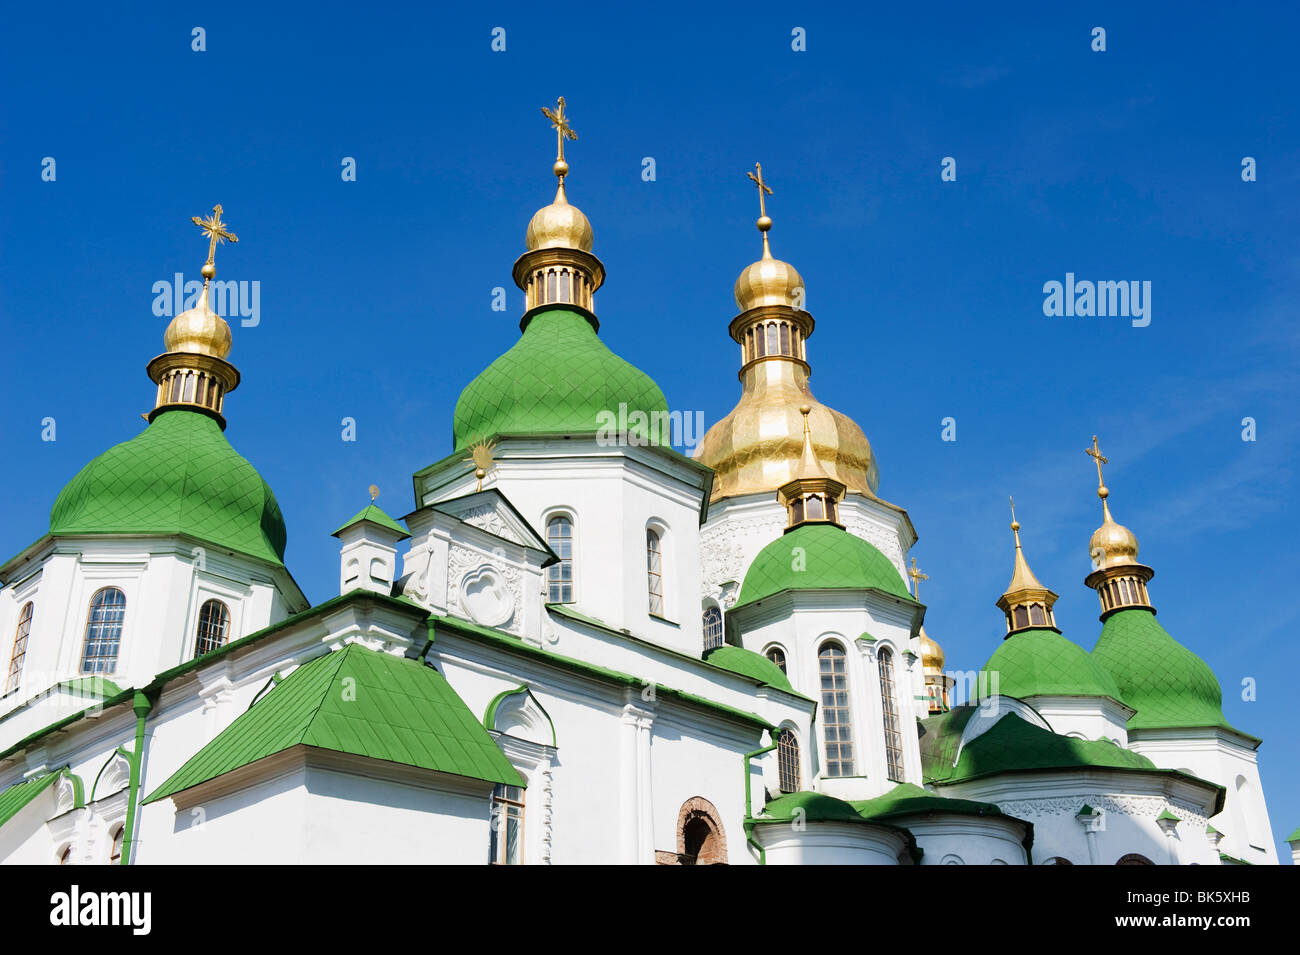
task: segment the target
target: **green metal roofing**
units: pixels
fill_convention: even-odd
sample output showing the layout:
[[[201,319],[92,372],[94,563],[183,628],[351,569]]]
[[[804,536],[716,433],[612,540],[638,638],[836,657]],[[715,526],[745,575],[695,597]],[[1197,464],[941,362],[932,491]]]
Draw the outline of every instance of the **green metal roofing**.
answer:
[[[881,552],[868,542],[838,527],[826,524],[804,524],[766,545],[753,560],[746,574],[737,603],[737,607],[761,600],[786,590],[851,589],[875,588],[908,600],[911,596],[897,569]]]
[[[1006,638],[983,667],[983,673],[997,673],[996,686],[992,680],[977,680],[976,698],[995,693],[1021,699],[1037,696],[1109,697],[1118,701],[1122,698],[1113,678],[1087,651],[1050,629],[1032,629],[1015,633]]]
[[[768,802],[754,819],[755,823],[800,821],[813,822],[837,822],[860,823],[866,821],[849,802],[821,793],[806,790],[782,795]]]
[[[336,536],[348,528],[363,521],[367,521],[396,532],[403,539],[411,537],[408,531],[372,502],[333,532],[331,536]]]
[[[470,383],[461,394],[454,413],[453,431],[456,451],[499,434],[592,433],[600,428],[602,411],[619,415],[621,405],[626,408],[629,432],[646,436],[650,429],[632,417],[635,412],[668,414],[666,397],[651,378],[609,350],[586,317],[568,309],[551,309],[533,314],[519,340]]]
[[[1091,654],[1113,677],[1125,703],[1138,712],[1128,721],[1128,729],[1175,727],[1219,727],[1233,729],[1223,716],[1221,687],[1210,667],[1198,656],[1172,638],[1157,621],[1153,611],[1142,608],[1129,608],[1112,613],[1105,620],[1100,637]]]
[[[851,801],[850,804],[859,815],[866,819],[890,820],[900,817],[932,813],[949,813],[979,816],[1006,816],[996,804],[980,801],[940,796],[912,783],[900,783],[888,792],[872,799]]]
[[[1146,757],[1105,740],[1089,741],[1058,735],[1040,727],[1032,725],[1013,713],[1007,713],[991,728],[967,743],[962,749],[956,765],[950,760],[924,760],[928,779],[941,784],[953,783],[1008,772],[1063,769],[1102,768],[1141,770],[1156,770],[1155,765]]]
[[[753,679],[763,684],[773,686],[783,690],[793,692],[792,686],[786,674],[774,663],[759,653],[741,647],[730,645],[723,645],[706,653],[704,658],[708,663]]]
[[[367,649],[355,643],[303,664],[197,753],[145,800],[152,803],[299,744],[519,787],[525,784],[490,736],[439,672],[420,661]]]
[[[1159,821],[1163,820],[1168,821],[1182,822],[1181,818],[1171,812],[1166,808],[1156,817],[1158,822]]]
[[[1300,827],[1297,828],[1286,840],[1288,843],[1300,841]]]
[[[52,771],[11,785],[0,793],[0,827],[56,781],[61,776],[61,771]]]
[[[162,412],[135,438],[110,448],[87,464],[60,492],[50,513],[51,535],[112,534],[185,535],[277,564],[282,564],[286,540],[285,524],[272,490],[249,463],[232,448],[216,421],[206,415],[178,408]]]

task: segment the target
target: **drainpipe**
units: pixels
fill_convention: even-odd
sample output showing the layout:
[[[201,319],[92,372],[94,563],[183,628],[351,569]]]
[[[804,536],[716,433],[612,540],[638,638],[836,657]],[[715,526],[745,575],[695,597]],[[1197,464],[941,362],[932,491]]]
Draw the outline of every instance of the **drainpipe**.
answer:
[[[752,812],[751,761],[752,759],[777,749],[779,733],[769,730],[769,734],[772,741],[771,745],[757,749],[744,755],[743,761],[745,780],[745,818],[744,827],[747,843],[758,851],[760,865],[766,865],[766,856],[765,849],[754,839],[752,834],[754,826],[751,820]]]
[[[133,700],[133,711],[136,716],[135,744],[129,760],[130,768],[127,812],[123,832],[123,850],[121,854],[120,865],[130,865],[136,842],[136,829],[146,720],[155,703],[142,691],[136,689]]]

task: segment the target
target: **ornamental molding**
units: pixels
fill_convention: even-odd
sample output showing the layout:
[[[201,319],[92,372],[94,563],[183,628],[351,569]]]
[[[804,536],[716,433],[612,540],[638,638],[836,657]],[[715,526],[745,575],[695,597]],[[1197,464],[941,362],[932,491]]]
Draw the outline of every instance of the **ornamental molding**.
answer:
[[[1083,804],[1108,812],[1130,817],[1154,819],[1167,809],[1178,809],[1182,819],[1196,830],[1204,828],[1208,821],[1205,814],[1185,801],[1154,795],[1079,793],[1064,797],[1048,797],[1014,800],[996,800],[996,804],[1004,813],[1021,818],[1076,815]]]
[[[520,543],[515,532],[503,519],[498,509],[491,504],[481,504],[460,515],[460,520],[495,536],[511,540]]]
[[[519,569],[508,566],[502,567],[487,559],[482,553],[454,543],[450,547],[448,559],[448,608],[457,608],[476,623],[517,634],[521,634],[522,606],[522,577]]]

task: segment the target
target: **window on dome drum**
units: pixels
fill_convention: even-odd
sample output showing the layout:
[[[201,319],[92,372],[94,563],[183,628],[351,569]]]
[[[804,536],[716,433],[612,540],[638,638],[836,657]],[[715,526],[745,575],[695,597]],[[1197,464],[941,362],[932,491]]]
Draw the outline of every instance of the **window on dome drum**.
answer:
[[[1022,605],[1015,607],[1013,612],[1014,616],[1014,624],[1016,628],[1026,627],[1029,623],[1028,609]]]
[[[781,353],[787,355],[791,354],[790,346],[789,327],[788,323],[781,323],[780,328],[780,347]]]
[[[787,673],[786,657],[784,651],[776,647],[769,649],[766,655],[768,660],[775,664],[783,673]]]
[[[1140,854],[1134,853],[1130,853],[1120,858],[1115,865],[1155,865],[1151,860]]]
[[[230,622],[230,613],[225,604],[215,599],[210,599],[203,604],[200,610],[196,643],[195,656],[201,656],[224,646],[227,641]]]
[[[777,325],[774,323],[766,325],[767,353],[770,355],[775,354],[779,354],[778,333]]]
[[[124,831],[124,826],[120,824],[112,830],[112,838],[109,861],[111,865],[120,865],[123,847]]]
[[[792,730],[786,729],[781,731],[778,738],[778,754],[779,786],[781,793],[791,793],[798,792],[801,787],[800,750],[797,738]]]
[[[823,733],[825,742],[826,772],[829,777],[851,776],[855,774],[850,706],[847,684],[847,661],[845,653],[838,645],[828,644],[819,651],[819,668],[821,689]]]
[[[573,524],[569,518],[564,516],[551,517],[547,525],[547,543],[559,558],[559,562],[547,567],[548,603],[573,603]]]
[[[704,611],[703,618],[704,640],[704,648],[706,652],[713,649],[720,647],[724,644],[722,615],[719,609],[711,606]]]
[[[498,784],[493,789],[492,802],[490,864],[499,865],[518,865],[523,863],[524,792],[521,787]]]
[[[903,782],[902,745],[894,676],[893,653],[887,649],[881,649],[879,656],[879,671],[886,755],[889,780]]]
[[[124,592],[115,587],[105,587],[95,593],[91,600],[87,621],[83,654],[80,671],[84,673],[112,673],[116,667],[126,603]]]
[[[649,612],[653,615],[662,617],[664,613],[663,584],[662,542],[659,533],[652,529],[648,529],[646,534],[649,607]]]
[[[19,688],[21,684],[21,677],[35,604],[29,600],[20,611],[5,688],[6,694]]]

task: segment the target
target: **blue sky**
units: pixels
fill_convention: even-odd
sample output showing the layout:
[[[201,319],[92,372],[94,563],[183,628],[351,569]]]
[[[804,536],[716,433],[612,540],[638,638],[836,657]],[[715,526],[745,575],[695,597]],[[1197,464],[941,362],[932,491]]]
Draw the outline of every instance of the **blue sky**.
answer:
[[[737,349],[727,336],[735,275],[759,253],[754,190],[743,174],[760,159],[772,186],[773,250],[802,271],[817,329],[808,346],[816,396],[861,423],[880,461],[882,497],[907,508],[919,532],[928,632],[944,645],[951,668],[977,668],[996,649],[1004,627],[993,604],[1011,574],[1007,496],[1014,493],[1027,554],[1038,576],[1061,595],[1056,614],[1066,635],[1090,650],[1099,632],[1095,594],[1085,588],[1088,537],[1101,518],[1087,444],[1100,434],[1115,517],[1139,535],[1161,622],[1220,675],[1229,721],[1256,736],[1277,841],[1300,824],[1300,745],[1293,734],[1300,606],[1293,600],[1297,423],[1299,142],[1294,108],[1296,11],[1273,6],[1022,5],[993,12],[968,4],[819,12],[793,5],[693,6],[524,5],[399,12],[330,3],[291,11],[232,4],[11,9],[0,45],[0,381],[0,490],[6,503],[0,546],[6,558],[43,534],[56,492],[94,454],[137,433],[154,391],[144,372],[168,319],[154,316],[152,286],[179,271],[196,280],[207,247],[188,219],[220,201],[241,243],[218,252],[220,278],[261,282],[260,325],[233,330],[242,386],[228,401],[229,438],[275,488],[289,527],[288,565],[313,601],[337,586],[334,528],[381,486],[380,504],[398,516],[411,508],[410,473],[450,453],[452,408],[462,387],[516,339],[520,298],[509,277],[531,212],[551,199],[553,135],[537,108],[564,94],[580,140],[570,148],[570,198],[590,216],[609,279],[597,298],[604,341],[657,380],[673,408],[718,420],[737,400]],[[1151,325],[1116,318],[1044,316],[1042,285],[1072,272],[1080,279],[1151,281]],[[510,311],[490,310],[493,287],[510,289]],[[940,182],[942,157],[956,158],[957,181]],[[1092,27],[1107,29],[1107,52],[1090,50]],[[342,417],[356,418],[357,442],[340,440]],[[1242,182],[1242,157],[1257,159],[1258,181]],[[356,158],[357,181],[340,180],[342,157]],[[205,27],[207,52],[191,51],[192,27]],[[957,441],[941,441],[941,419],[956,418]],[[792,28],[806,28],[807,51],[791,51]],[[44,417],[57,419],[57,441],[40,440]],[[496,26],[506,28],[506,52],[489,49]],[[56,181],[40,179],[45,156],[56,159]],[[657,180],[641,180],[645,156],[655,157]],[[1257,441],[1241,440],[1246,416],[1257,421]]]

